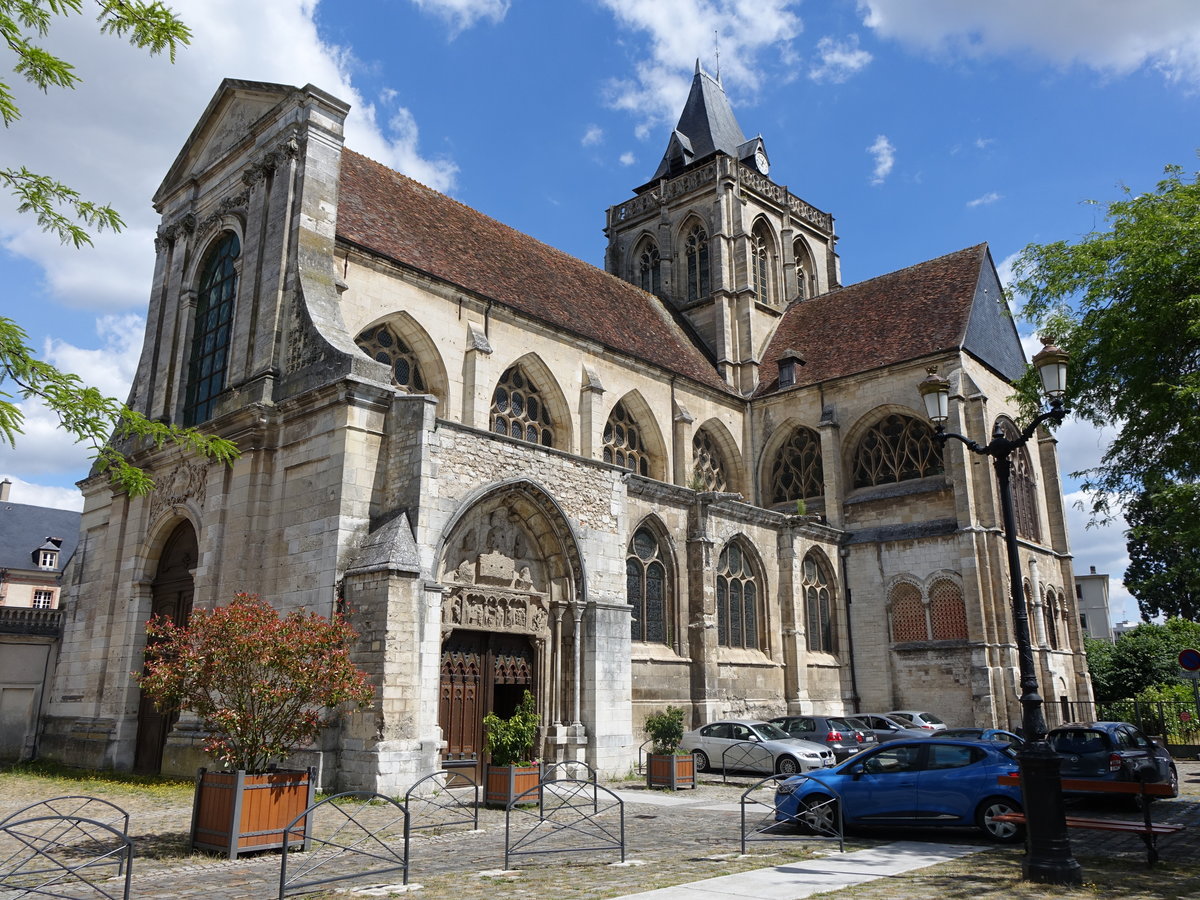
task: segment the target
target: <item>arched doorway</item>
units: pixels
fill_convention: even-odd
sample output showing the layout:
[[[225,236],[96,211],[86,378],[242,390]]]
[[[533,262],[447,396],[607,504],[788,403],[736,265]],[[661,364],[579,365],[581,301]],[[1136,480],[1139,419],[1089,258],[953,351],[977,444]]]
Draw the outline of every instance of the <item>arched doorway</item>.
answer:
[[[192,572],[198,559],[198,545],[195,531],[190,523],[184,522],[175,528],[166,541],[151,588],[151,616],[165,615],[180,625],[185,624],[191,612],[193,596]],[[152,701],[141,695],[139,702],[136,745],[133,772],[141,774],[156,774],[160,772],[166,739],[178,716],[175,711],[161,712]]]
[[[442,639],[439,721],[446,747],[442,762],[447,768],[464,769],[479,779],[485,761],[483,719],[491,711],[504,718],[514,712],[527,689],[535,695],[544,738],[567,723],[578,724],[579,704],[574,687],[578,678],[578,628],[583,607],[578,603],[583,567],[571,529],[552,497],[526,481],[502,487],[470,507],[455,522],[443,547],[439,579],[446,589],[442,605]],[[539,745],[535,751],[540,757],[546,748]]]

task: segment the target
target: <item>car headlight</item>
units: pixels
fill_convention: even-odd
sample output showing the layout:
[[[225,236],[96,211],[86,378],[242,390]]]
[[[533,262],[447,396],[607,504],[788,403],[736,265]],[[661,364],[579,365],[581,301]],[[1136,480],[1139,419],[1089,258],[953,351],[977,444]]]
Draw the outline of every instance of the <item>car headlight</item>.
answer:
[[[818,753],[807,752],[802,754],[803,758],[812,760],[813,759],[821,759],[823,755]]]
[[[790,781],[785,781],[777,784],[776,789],[776,795],[789,795],[793,793],[795,789],[795,784]]]

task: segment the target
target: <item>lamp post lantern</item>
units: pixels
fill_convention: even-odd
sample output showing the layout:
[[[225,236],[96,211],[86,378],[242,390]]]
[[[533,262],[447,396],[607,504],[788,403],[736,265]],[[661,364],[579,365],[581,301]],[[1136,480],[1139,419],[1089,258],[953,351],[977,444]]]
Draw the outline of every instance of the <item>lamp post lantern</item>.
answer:
[[[1011,486],[1012,454],[1031,439],[1040,425],[1049,420],[1061,423],[1067,412],[1063,402],[1068,355],[1047,339],[1043,349],[1032,359],[1051,407],[1038,415],[1014,438],[1007,437],[998,421],[988,444],[982,445],[964,436],[944,430],[949,414],[949,382],[931,367],[926,378],[918,385],[928,417],[935,426],[935,437],[941,446],[951,437],[967,446],[972,452],[992,458],[998,484],[1010,578],[1012,610],[1019,663],[1024,744],[1017,755],[1027,827],[1027,853],[1023,868],[1025,880],[1050,884],[1081,884],[1081,868],[1071,854],[1062,794],[1059,759],[1045,739],[1047,729],[1035,668],[1028,614],[1024,596]]]

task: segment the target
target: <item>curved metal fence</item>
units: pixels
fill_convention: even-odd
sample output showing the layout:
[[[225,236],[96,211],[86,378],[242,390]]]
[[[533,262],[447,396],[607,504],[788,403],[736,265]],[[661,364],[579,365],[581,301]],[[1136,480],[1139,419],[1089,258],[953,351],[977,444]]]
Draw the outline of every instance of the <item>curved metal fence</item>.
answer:
[[[619,850],[621,862],[625,861],[624,803],[614,792],[592,781],[573,779],[560,779],[551,783],[554,789],[543,791],[541,784],[514,797],[506,808],[504,869],[510,868],[513,856]],[[534,795],[541,795],[539,802]]]
[[[738,741],[729,745],[722,753],[721,761],[722,771],[722,782],[726,783],[727,775],[730,769],[741,771],[772,771],[774,767],[774,759],[772,754],[761,746],[761,743],[753,741]]]
[[[746,854],[748,843],[755,841],[786,841],[814,835],[838,839],[839,851],[844,852],[844,826],[840,794],[826,783],[819,775],[803,774],[791,775],[773,774],[748,787],[741,795],[741,853]],[[796,798],[796,807],[791,807],[790,798]]]
[[[10,816],[0,823],[0,851],[8,854],[0,863],[0,886],[7,900],[35,896],[78,899],[97,898],[129,900],[132,872],[133,846],[127,834],[107,823],[84,817],[69,814],[38,816],[18,819]],[[54,800],[32,805],[36,807],[53,804]],[[95,798],[68,798],[74,800]]]

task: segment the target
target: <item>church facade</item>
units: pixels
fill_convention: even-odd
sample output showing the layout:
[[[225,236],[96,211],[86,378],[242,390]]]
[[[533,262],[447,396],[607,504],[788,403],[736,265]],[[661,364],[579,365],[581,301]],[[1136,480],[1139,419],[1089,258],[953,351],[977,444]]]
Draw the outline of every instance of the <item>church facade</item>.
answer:
[[[347,105],[319,89],[230,80],[222,84],[154,197],[161,219],[144,346],[130,404],[147,415],[199,426],[237,441],[242,457],[228,468],[167,449],[134,452],[157,484],[147,497],[128,498],[97,475],[82,482],[86,506],[65,611],[63,649],[43,728],[41,755],[94,766],[191,773],[201,763],[199,727],[145,703],[136,685],[148,618],[226,602],[238,591],[258,592],[284,610],[344,611],[361,635],[353,653],[377,684],[375,707],[351,716],[300,757],[321,766],[324,784],[395,792],[442,765],[475,770],[482,758],[482,716],[511,711],[527,689],[538,699],[543,759],[584,759],[606,774],[626,773],[637,761],[644,717],[670,704],[685,707],[690,727],[727,715],[930,708],[954,724],[1008,725],[1020,722],[1015,645],[997,490],[990,468],[954,443],[940,449],[921,411],[917,385],[932,365],[952,380],[951,429],[981,439],[1016,416],[1010,385],[1026,365],[986,244],[850,286],[841,286],[833,219],[772,180],[765,141],[745,138],[719,82],[697,68],[688,102],[653,178],[606,212],[606,272],[580,262],[342,146]],[[1054,440],[1043,433],[1019,459],[1014,477],[1022,567],[1043,697],[1088,698]]]

